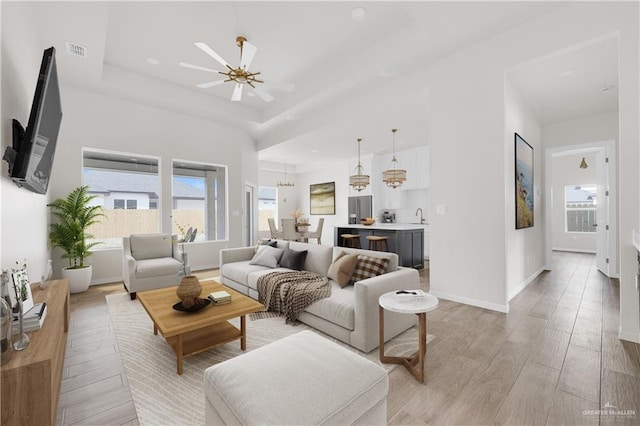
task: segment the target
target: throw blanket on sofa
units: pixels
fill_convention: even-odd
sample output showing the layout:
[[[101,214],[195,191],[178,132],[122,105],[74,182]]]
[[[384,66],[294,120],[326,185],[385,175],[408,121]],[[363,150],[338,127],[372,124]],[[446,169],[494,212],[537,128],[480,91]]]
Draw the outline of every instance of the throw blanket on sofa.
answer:
[[[308,306],[320,299],[329,297],[331,293],[331,288],[327,278],[312,272],[304,271],[295,271],[293,272],[272,272],[260,277],[257,282],[257,287],[259,296],[258,301],[266,306],[266,310],[285,315],[287,323],[295,322],[300,312]]]

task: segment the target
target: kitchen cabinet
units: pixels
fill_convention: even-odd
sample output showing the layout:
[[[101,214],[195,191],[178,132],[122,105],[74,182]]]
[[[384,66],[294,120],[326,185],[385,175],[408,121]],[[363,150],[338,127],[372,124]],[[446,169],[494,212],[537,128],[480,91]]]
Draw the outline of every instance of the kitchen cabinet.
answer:
[[[357,225],[347,225],[334,228],[334,246],[340,247],[344,246],[340,234],[356,234],[360,235],[360,244],[363,249],[367,249],[368,245],[367,236],[386,236],[388,239],[389,251],[397,254],[399,259],[400,266],[422,269],[424,265],[424,234],[425,228],[420,226],[397,224],[382,224],[373,226]]]

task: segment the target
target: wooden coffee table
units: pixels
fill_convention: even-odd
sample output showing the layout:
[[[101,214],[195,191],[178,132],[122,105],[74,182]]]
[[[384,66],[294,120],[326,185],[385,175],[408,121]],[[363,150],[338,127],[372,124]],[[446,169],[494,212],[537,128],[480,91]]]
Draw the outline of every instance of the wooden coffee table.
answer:
[[[200,353],[213,347],[239,339],[242,351],[246,350],[246,315],[263,310],[264,306],[255,300],[229,288],[215,281],[201,281],[203,289],[200,297],[204,298],[212,292],[224,290],[231,294],[231,302],[223,305],[210,305],[197,312],[189,313],[174,310],[172,306],[180,301],[176,294],[176,287],[172,287],[142,292],[138,292],[138,298],[154,324],[154,336],[159,331],[177,355],[177,374],[181,375],[183,371],[183,357],[190,355]],[[240,330],[227,321],[240,316]]]

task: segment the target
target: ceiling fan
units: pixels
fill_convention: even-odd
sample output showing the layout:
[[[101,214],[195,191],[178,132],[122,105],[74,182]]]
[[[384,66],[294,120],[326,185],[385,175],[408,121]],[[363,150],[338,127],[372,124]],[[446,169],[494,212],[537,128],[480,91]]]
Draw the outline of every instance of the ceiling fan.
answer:
[[[270,102],[274,100],[273,96],[267,92],[256,86],[257,83],[264,84],[277,89],[289,92],[294,91],[294,85],[286,83],[266,83],[256,77],[262,73],[258,72],[250,72],[248,69],[257,51],[257,47],[248,42],[246,38],[239,35],[236,39],[236,43],[240,50],[240,63],[238,67],[234,68],[204,42],[194,42],[195,46],[214,59],[226,68],[225,72],[183,62],[178,63],[181,67],[220,74],[226,76],[227,79],[201,83],[196,86],[205,89],[220,85],[227,82],[232,82],[236,84],[231,97],[231,101],[240,101],[242,97],[242,91],[245,84],[253,88],[256,95],[266,102]]]

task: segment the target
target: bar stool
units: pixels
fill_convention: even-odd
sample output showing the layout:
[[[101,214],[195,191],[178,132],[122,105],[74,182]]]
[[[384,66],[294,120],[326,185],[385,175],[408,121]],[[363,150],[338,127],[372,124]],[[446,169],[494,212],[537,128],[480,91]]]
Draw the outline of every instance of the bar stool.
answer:
[[[340,235],[343,241],[343,246],[346,247],[357,248],[361,248],[360,239],[360,235],[358,234],[342,234]],[[357,247],[356,245],[357,242]]]
[[[384,236],[367,236],[366,238],[368,241],[368,249],[376,251],[384,251],[389,252],[388,243],[388,237]]]

